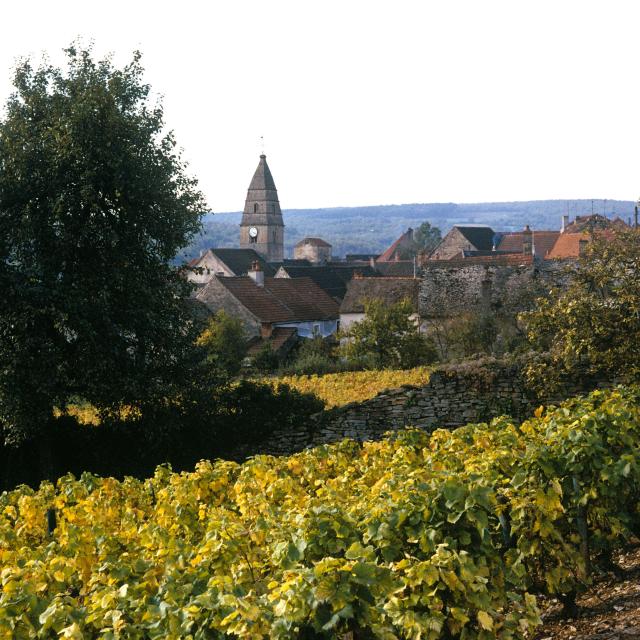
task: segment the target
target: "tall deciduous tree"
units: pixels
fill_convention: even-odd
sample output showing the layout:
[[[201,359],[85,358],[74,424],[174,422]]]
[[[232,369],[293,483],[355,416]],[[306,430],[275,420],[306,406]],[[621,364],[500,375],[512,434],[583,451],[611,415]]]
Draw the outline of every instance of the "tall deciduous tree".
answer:
[[[9,99],[0,126],[0,425],[10,439],[36,433],[51,415],[54,406],[63,407],[71,395],[80,395],[106,411],[124,402],[135,403],[145,398],[164,396],[178,379],[193,340],[184,300],[188,287],[170,261],[198,230],[205,205],[195,180],[187,175],[172,134],[164,132],[162,105],[150,102],[150,87],[144,83],[139,52],[125,68],[115,68],[110,58],[94,61],[91,49],[73,46],[66,50],[66,68],[23,61],[15,70],[15,91]]]
[[[526,371],[531,385],[535,388],[547,390],[565,378],[587,375],[606,378],[637,379],[640,373],[640,230],[631,229],[613,234],[597,234],[568,274],[568,285],[560,288],[548,298],[539,298],[536,310],[521,315],[530,343],[534,350]]]

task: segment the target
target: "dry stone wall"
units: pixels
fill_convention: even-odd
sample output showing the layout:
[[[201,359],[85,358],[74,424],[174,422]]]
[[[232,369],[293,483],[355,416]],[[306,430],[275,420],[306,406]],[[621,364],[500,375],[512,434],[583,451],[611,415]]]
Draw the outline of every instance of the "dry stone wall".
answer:
[[[516,419],[525,419],[542,400],[534,398],[527,392],[518,367],[494,360],[440,368],[432,373],[428,384],[420,387],[408,386],[382,391],[372,399],[323,412],[301,428],[286,428],[272,433],[268,439],[236,453],[235,458],[262,453],[277,455],[294,453],[307,447],[326,444],[348,438],[360,441],[380,439],[385,432],[411,427],[415,427],[431,431],[437,428],[453,428],[469,423],[486,421],[497,416],[507,414]],[[592,380],[567,386],[559,396],[544,399],[545,403],[554,402],[602,384]]]

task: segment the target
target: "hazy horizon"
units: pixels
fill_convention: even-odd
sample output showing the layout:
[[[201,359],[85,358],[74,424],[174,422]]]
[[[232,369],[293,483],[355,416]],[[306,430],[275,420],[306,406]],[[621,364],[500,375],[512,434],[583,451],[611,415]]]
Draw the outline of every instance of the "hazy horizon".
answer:
[[[180,3],[114,0],[107,6],[73,0],[34,1],[3,8],[4,33],[0,43],[0,106],[11,93],[11,70],[19,57],[48,55],[53,64],[63,64],[62,49],[77,39],[93,43],[96,57],[113,51],[115,65],[125,65],[138,48],[154,95],[164,97],[165,116],[213,211],[228,212],[241,208],[261,150],[265,150],[284,209],[360,206],[364,203],[501,202],[561,199],[572,193],[589,200],[593,194],[619,200],[635,199],[640,193],[640,123],[637,117],[640,87],[636,81],[637,40],[635,3],[622,0],[511,1],[503,0],[438,2],[429,0],[325,2],[321,6],[287,0],[267,3],[256,0],[206,4],[191,0]]]

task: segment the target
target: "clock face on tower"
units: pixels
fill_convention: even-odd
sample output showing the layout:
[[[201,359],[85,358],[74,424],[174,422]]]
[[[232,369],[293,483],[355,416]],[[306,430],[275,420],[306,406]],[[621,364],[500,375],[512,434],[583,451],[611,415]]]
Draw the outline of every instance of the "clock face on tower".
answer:
[[[255,227],[250,227],[249,232],[249,236],[252,238],[256,238],[258,234],[258,229]]]

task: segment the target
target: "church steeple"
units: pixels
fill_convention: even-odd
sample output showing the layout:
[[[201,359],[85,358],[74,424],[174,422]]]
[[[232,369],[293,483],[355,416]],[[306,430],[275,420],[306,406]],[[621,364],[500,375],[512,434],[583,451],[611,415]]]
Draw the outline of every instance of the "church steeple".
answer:
[[[240,228],[240,248],[252,248],[265,257],[268,262],[275,262],[282,261],[284,257],[284,226],[276,186],[266,160],[266,156],[262,153],[259,163],[249,186]]]

